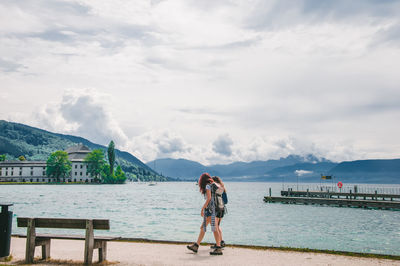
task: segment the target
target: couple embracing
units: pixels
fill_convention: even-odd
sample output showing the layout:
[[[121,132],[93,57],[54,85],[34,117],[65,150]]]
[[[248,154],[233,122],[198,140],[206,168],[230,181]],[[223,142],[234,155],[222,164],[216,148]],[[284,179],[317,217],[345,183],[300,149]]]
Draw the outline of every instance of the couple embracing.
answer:
[[[201,210],[201,215],[203,218],[203,222],[201,226],[197,242],[190,245],[186,247],[196,253],[197,253],[199,246],[201,242],[204,237],[206,230],[208,224],[211,224],[211,229],[214,235],[216,243],[212,248],[213,249],[210,253],[210,255],[222,255],[222,249],[225,245],[225,243],[222,239],[222,231],[220,227],[221,220],[225,213],[225,203],[227,203],[226,191],[223,183],[220,178],[216,176],[212,177],[207,173],[205,173],[200,176],[198,183],[199,189],[201,194],[203,194],[206,200]]]

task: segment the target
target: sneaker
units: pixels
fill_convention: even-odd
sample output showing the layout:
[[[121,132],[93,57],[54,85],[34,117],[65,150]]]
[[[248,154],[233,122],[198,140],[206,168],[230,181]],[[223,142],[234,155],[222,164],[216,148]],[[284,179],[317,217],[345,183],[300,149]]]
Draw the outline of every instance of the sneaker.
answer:
[[[191,244],[193,245],[188,245],[187,248],[192,251],[196,253],[198,252],[199,245],[196,243]]]
[[[225,246],[225,242],[222,240],[220,244],[221,244],[221,245],[222,250]],[[212,249],[216,249],[217,247],[217,245],[215,244],[210,247]]]
[[[210,255],[223,255],[221,247],[217,247],[217,248],[210,252]]]

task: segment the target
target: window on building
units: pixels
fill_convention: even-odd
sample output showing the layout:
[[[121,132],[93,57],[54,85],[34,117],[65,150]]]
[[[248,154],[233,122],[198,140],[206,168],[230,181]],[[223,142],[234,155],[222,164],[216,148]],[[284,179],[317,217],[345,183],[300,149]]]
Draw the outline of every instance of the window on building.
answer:
[[[43,169],[44,171],[46,167],[44,165]]]
[[[11,170],[14,170],[14,167],[11,167]]]
[[[75,176],[77,176],[77,172],[75,172]]]
[[[22,171],[22,167],[20,167],[21,172]]]
[[[30,172],[31,176],[33,176],[33,171]],[[31,182],[32,182],[32,181],[31,180]]]
[[[8,176],[8,172],[6,170],[5,175],[6,176]]]
[[[45,170],[44,172],[43,170],[42,175],[45,176],[46,174]]]
[[[86,176],[88,176],[88,172],[86,172]]]
[[[20,170],[19,175],[22,176],[22,171],[21,172]]]
[[[75,169],[77,169],[77,165],[75,165]]]
[[[81,170],[83,167],[82,163],[80,166]]]
[[[13,176],[13,171],[11,171],[11,176]]]
[[[33,167],[29,167],[31,168],[32,171],[33,169]]]
[[[80,176],[82,176],[82,174],[84,173],[80,172]]]

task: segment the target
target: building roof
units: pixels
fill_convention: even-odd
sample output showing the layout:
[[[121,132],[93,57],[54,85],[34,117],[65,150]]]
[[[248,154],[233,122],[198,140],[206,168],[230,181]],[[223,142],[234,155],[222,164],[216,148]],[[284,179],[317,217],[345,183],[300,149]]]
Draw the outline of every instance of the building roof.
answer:
[[[83,162],[88,153],[90,153],[91,150],[86,146],[81,143],[80,143],[76,145],[68,148],[66,151],[68,153],[68,157],[71,162]]]
[[[90,152],[90,149],[86,146],[81,143],[78,144],[74,146],[72,146],[66,149],[66,151],[68,154],[79,153],[84,153],[86,154]]]
[[[24,166],[41,166],[46,165],[46,161],[22,161],[14,160],[12,161],[1,161],[0,163],[0,167],[17,166],[15,167]]]

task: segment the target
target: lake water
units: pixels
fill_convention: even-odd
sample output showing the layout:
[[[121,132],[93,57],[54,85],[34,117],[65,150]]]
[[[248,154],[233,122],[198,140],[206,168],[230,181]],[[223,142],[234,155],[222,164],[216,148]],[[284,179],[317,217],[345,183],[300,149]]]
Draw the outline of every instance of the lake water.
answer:
[[[16,217],[57,217],[80,218],[105,218],[111,220],[111,230],[106,232],[98,231],[94,234],[163,240],[196,241],[202,219],[200,212],[204,199],[198,191],[198,187],[193,182],[172,183],[168,182],[150,186],[146,184],[131,183],[122,185],[0,185],[0,202],[9,202],[14,203],[13,233],[26,233],[26,228],[16,228]],[[267,195],[270,186],[274,195],[279,195],[282,184],[276,183],[233,183],[226,182],[229,198],[228,213],[221,223],[226,243],[253,245],[283,246],[400,255],[400,211],[378,210],[301,205],[268,204],[263,202],[263,197]],[[208,232],[204,241],[213,242],[212,234]],[[46,232],[43,228],[38,232]]]

